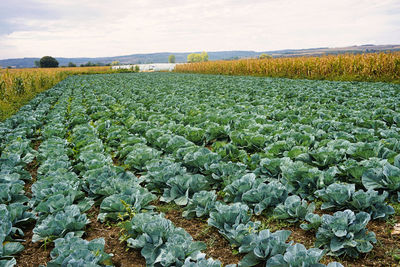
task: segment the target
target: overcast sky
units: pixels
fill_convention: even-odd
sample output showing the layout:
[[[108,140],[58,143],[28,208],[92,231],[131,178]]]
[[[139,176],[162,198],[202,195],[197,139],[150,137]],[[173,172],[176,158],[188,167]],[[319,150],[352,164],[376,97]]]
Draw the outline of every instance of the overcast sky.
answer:
[[[55,56],[60,57],[92,57],[125,55],[138,53],[240,50],[264,51],[294,48],[333,47],[367,44],[400,44],[400,0],[193,0],[27,0],[0,0],[0,58]]]

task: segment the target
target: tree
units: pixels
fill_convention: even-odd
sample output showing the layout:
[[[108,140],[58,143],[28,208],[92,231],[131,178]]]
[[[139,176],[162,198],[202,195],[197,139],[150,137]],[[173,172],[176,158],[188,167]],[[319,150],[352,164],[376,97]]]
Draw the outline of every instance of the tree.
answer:
[[[90,61],[84,64],[79,65],[82,67],[89,67],[98,66],[101,64],[97,63],[93,63]]]
[[[76,67],[76,64],[72,62],[69,62],[68,65],[68,67]]]
[[[208,61],[208,53],[207,52],[203,52],[199,55],[201,55],[201,61],[204,62]]]
[[[175,63],[176,60],[175,55],[170,55],[168,58],[168,62],[171,63]]]
[[[193,54],[189,54],[187,58],[187,62],[192,63],[197,62],[201,62],[202,60],[202,56],[200,54],[192,53]]]
[[[120,64],[120,62],[118,61],[112,61],[111,65],[114,66],[116,66]]]
[[[195,53],[189,54],[187,58],[187,62],[191,63],[198,62],[203,62],[208,61],[208,53],[206,52],[202,52],[201,54],[197,54]]]
[[[263,53],[259,56],[259,60],[260,59],[272,58],[272,56],[264,53]]]
[[[35,67],[39,68],[40,66],[40,61],[39,60],[35,60],[34,63]]]
[[[41,68],[57,68],[59,64],[59,62],[54,58],[50,56],[45,56],[41,58],[39,63]]]

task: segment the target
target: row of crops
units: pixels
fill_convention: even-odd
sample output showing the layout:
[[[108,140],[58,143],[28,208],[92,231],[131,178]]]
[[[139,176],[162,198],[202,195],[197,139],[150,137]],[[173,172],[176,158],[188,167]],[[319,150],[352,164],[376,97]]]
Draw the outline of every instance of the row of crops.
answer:
[[[270,77],[276,77],[298,79],[328,80],[347,81],[354,81],[389,82],[400,83],[400,52],[386,52],[384,53],[345,54],[339,55],[309,56],[256,59],[224,60],[185,64],[178,64],[175,69],[176,72],[187,73],[217,74],[236,75],[248,75]]]
[[[395,212],[392,205],[398,205],[400,186],[399,86],[387,84],[349,83],[162,73],[142,73],[70,77],[36,98],[0,125],[1,139],[0,220],[0,266],[13,266],[17,262],[15,258],[23,249],[24,225],[34,224],[32,242],[54,243],[47,266],[112,266],[112,255],[106,252],[104,238],[86,240],[89,208],[99,207],[100,213],[96,219],[103,223],[120,223],[123,233],[120,238],[127,248],[139,250],[149,266],[221,266],[221,262],[205,255],[206,244],[195,240],[183,229],[176,226],[153,206],[156,201],[181,205],[185,219],[204,218],[243,256],[238,266],[326,266],[320,262],[325,255],[356,258],[372,251],[377,240],[375,234],[367,229],[369,221],[390,219]],[[295,224],[315,235],[316,242],[312,248],[288,240],[292,233],[287,230],[271,231],[262,224],[260,217],[272,217]],[[26,168],[34,160],[37,164],[37,178],[32,181]],[[31,184],[31,193],[27,193],[26,183]],[[328,266],[343,266],[333,261]],[[40,144],[35,151],[34,144]]]
[[[44,68],[22,69],[0,69],[0,121],[2,121],[18,111],[18,109],[32,99],[39,93],[47,90],[69,76],[87,74],[106,74],[124,72],[134,72],[130,70],[113,70],[109,67],[84,67],[62,68]]]

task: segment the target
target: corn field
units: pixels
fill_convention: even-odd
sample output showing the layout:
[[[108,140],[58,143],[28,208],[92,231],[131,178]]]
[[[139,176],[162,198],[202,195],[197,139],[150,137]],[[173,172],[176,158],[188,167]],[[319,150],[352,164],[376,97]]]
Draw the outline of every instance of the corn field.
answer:
[[[40,69],[36,68],[28,69],[0,69],[0,121],[1,121],[15,113],[19,108],[25,104],[39,93],[49,89],[62,80],[71,75],[105,73],[109,73],[122,72],[118,70],[111,70],[110,67],[80,67],[78,68],[56,68]]]
[[[237,75],[246,75],[276,77],[300,79],[336,80],[345,81],[363,81],[400,82],[400,52],[393,52],[391,53],[382,53],[358,54],[330,55],[318,57],[301,57],[279,58],[253,59],[245,59],[230,61],[213,61],[197,63],[183,64],[178,64],[175,69],[176,72],[191,73],[216,74]]]

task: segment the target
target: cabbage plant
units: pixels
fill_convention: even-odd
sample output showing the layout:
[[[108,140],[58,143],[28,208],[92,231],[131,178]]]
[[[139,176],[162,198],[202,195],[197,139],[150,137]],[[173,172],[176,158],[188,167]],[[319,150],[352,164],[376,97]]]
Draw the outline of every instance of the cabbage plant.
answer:
[[[157,198],[156,196],[149,192],[145,188],[139,187],[128,188],[119,194],[115,194],[105,198],[101,203],[100,208],[100,212],[97,219],[103,222],[107,220],[115,221],[119,219],[124,219],[124,215],[126,212],[127,207],[131,208],[136,213],[144,211],[150,211],[155,207],[148,204]]]
[[[134,169],[141,171],[145,170],[146,163],[151,160],[154,159],[159,158],[162,153],[159,151],[145,145],[139,143],[133,146],[134,149],[127,155],[125,160],[124,163]]]
[[[394,166],[388,163],[383,166],[383,168],[375,168],[369,169],[365,171],[362,177],[362,182],[365,188],[369,190],[370,189],[383,189],[395,193],[400,190],[400,155],[398,155],[395,160]]]
[[[225,187],[223,191],[225,194],[224,201],[227,202],[241,202],[243,194],[247,192],[253,188],[258,186],[259,184],[263,182],[263,180],[261,179],[257,179],[255,174],[253,173],[249,173],[238,179],[234,181],[230,184]]]
[[[4,204],[0,204],[0,264],[4,264],[6,266],[12,266],[15,261],[11,256],[23,251],[24,247],[21,243],[17,242],[13,242],[12,236],[17,232],[23,232],[17,228],[13,227],[13,220],[12,215]]]
[[[250,221],[251,215],[251,211],[246,204],[239,203],[235,203],[231,205],[227,205],[216,202],[215,211],[210,212],[210,217],[208,220],[208,224],[217,228],[220,233],[234,246],[240,246],[242,242],[243,238],[252,232],[257,230],[261,222],[254,222]]]
[[[272,257],[268,260],[266,266],[270,267],[303,267],[307,266],[318,267],[324,267],[325,265],[319,263],[320,259],[322,258],[324,254],[323,250],[318,249],[314,248],[306,249],[304,245],[300,244],[296,244],[287,248],[286,252],[283,254],[279,254]],[[332,262],[325,267],[343,267],[343,265],[336,262]]]
[[[52,260],[47,263],[47,266],[51,267],[72,266],[108,266],[112,265],[111,258],[112,254],[108,254],[104,252],[105,240],[102,238],[94,239],[90,241],[83,240],[82,238],[74,236],[74,233],[67,233],[64,238],[59,238],[54,241],[55,247],[50,254]]]
[[[194,193],[203,190],[207,190],[210,186],[208,181],[205,176],[198,174],[194,174],[185,173],[185,174],[176,176],[168,180],[167,185],[160,200],[168,203],[174,201],[178,205],[186,205],[188,202],[190,197],[192,197]]]
[[[388,196],[388,193],[384,191],[380,195],[379,192],[372,189],[367,191],[359,190],[356,193],[354,184],[335,184],[330,185],[326,188],[315,192],[315,195],[324,201],[320,209],[334,209],[338,210],[346,208],[349,208],[355,211],[364,211],[369,213],[373,219],[386,219],[389,215],[394,214],[394,208],[384,202]]]
[[[270,207],[275,207],[279,204],[285,201],[288,196],[288,192],[285,186],[284,186],[279,182],[273,181],[267,184],[261,183],[255,187],[242,194],[242,201],[251,207],[254,207],[254,213],[259,216],[264,210]]]
[[[288,221],[289,222],[296,222],[299,220],[304,220],[307,214],[313,213],[315,209],[315,203],[307,204],[307,201],[303,200],[298,196],[296,195],[292,195],[287,198],[284,203],[279,204],[274,210],[274,216],[278,219],[284,219]]]
[[[48,215],[44,220],[37,224],[33,230],[32,242],[36,242],[46,240],[53,240],[58,237],[62,237],[70,232],[74,232],[76,236],[83,236],[85,226],[90,222],[87,218],[85,214],[81,214],[79,207],[76,205],[72,205],[67,207],[66,207],[64,211],[60,211],[53,214]]]
[[[202,191],[195,193],[191,199],[190,199],[188,204],[185,208],[182,214],[182,216],[189,219],[195,217],[199,217],[208,216],[211,211],[215,210],[217,196],[214,189],[211,191]]]
[[[283,254],[292,242],[286,243],[292,231],[284,230],[280,230],[272,233],[268,229],[255,233],[245,236],[239,249],[239,253],[247,253],[241,261],[240,260],[239,266],[242,267],[254,266],[262,262],[266,262],[270,258],[274,256],[279,254]]]
[[[205,258],[205,254],[203,253],[201,253],[196,259],[195,261],[192,261],[191,258],[187,258],[184,263],[183,266],[184,267],[221,267],[222,265],[222,264],[219,260],[215,260],[211,258],[207,259]]]
[[[322,217],[317,214],[311,213],[310,213],[305,216],[305,221],[309,222],[308,224],[306,223],[301,224],[300,227],[304,230],[317,230],[322,223]]]
[[[141,249],[141,254],[146,260],[146,264],[150,266],[182,266],[187,258],[195,260],[198,256],[206,247],[205,243],[192,241],[193,239],[184,229],[175,227],[171,221],[166,219],[161,215],[154,215],[147,213],[140,213],[135,215],[131,221],[123,222],[121,226],[124,230],[124,240],[126,240],[128,247],[139,249]]]
[[[322,247],[328,251],[328,254],[336,256],[345,255],[355,258],[361,253],[366,253],[372,250],[373,246],[372,244],[377,242],[374,232],[367,232],[366,226],[370,220],[370,215],[365,212],[360,212],[356,214],[350,210],[343,211],[339,211],[331,215],[324,214],[322,217],[322,223],[317,232],[315,245],[318,247]]]

